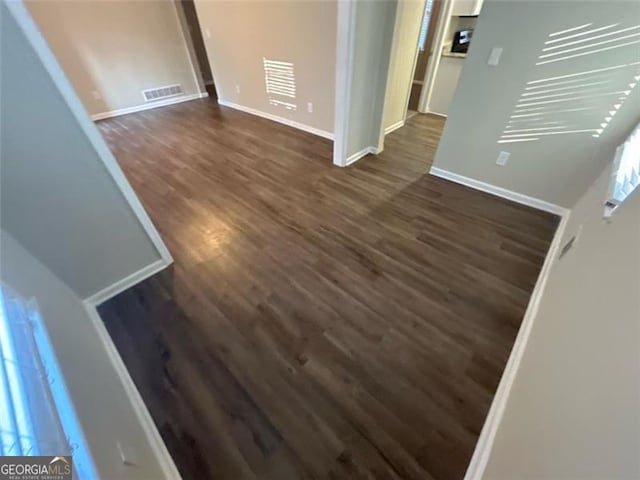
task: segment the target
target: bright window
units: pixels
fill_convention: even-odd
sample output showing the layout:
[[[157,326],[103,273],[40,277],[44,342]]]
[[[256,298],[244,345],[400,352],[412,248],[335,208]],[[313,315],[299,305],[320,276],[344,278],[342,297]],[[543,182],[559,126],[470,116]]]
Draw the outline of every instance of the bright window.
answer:
[[[92,479],[97,477],[80,427],[35,300],[27,301],[3,284],[0,288],[0,455],[55,456],[72,455],[76,478]]]
[[[623,144],[617,148],[614,163],[613,172],[605,208],[605,215],[609,216],[640,184],[640,123]]]
[[[425,51],[427,37],[431,14],[433,6],[433,0],[427,0],[426,2],[424,14],[420,31],[419,40],[418,44],[420,51]]]

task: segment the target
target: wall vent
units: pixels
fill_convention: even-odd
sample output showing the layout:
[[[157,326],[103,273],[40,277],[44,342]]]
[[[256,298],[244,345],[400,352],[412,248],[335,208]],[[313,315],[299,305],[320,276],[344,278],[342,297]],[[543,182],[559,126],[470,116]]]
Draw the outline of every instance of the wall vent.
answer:
[[[562,248],[558,259],[562,259],[571,249],[575,243],[576,239],[576,236],[573,236]]]
[[[183,94],[183,90],[181,84],[175,84],[151,89],[143,90],[142,93],[145,101],[153,101],[170,97],[181,95]]]

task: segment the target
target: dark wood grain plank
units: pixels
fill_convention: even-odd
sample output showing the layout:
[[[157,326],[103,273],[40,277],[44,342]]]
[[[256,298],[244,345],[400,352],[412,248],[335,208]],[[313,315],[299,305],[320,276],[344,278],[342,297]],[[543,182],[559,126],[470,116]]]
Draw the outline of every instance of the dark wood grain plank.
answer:
[[[102,132],[176,260],[172,267],[100,306],[100,313],[178,466],[185,479],[462,479],[557,223],[556,217],[427,175],[444,122],[440,118],[418,114],[386,139],[386,151],[342,170],[331,165],[331,141],[202,100],[98,122]]]

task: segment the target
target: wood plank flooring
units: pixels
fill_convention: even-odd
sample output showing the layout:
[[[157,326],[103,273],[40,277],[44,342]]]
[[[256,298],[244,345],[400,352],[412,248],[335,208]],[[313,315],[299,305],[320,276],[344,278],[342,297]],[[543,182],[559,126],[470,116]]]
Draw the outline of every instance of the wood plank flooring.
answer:
[[[385,152],[343,169],[331,166],[331,142],[270,121],[222,107],[210,100],[199,100],[99,122],[99,127],[175,258],[174,266],[102,305],[99,310],[184,479],[412,479],[462,479],[558,221],[555,217],[427,175],[443,125],[441,118],[419,115],[387,137]]]

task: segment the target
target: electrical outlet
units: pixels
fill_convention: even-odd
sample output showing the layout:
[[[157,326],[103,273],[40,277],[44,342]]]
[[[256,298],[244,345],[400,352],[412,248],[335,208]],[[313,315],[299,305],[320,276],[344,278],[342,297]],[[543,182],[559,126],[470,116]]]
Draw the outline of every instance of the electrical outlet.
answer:
[[[205,28],[204,32],[207,39],[210,39],[211,37],[211,33],[209,29],[207,28]]]
[[[240,94],[240,86],[238,85],[236,85],[235,88],[237,94]]]
[[[93,90],[92,93],[93,98],[96,100],[100,100],[103,98],[98,90]]]
[[[313,104],[312,102],[308,102],[307,105],[307,110],[309,113],[313,113]]]
[[[500,166],[505,166],[507,163],[510,157],[510,152],[502,151],[501,151],[498,156],[496,160],[496,164]]]
[[[134,448],[130,445],[124,443],[120,441],[116,441],[116,445],[121,461],[124,465],[132,467],[139,465],[139,458],[138,454]]]

